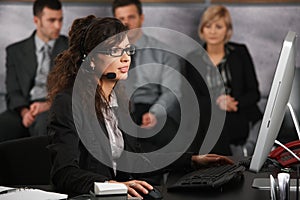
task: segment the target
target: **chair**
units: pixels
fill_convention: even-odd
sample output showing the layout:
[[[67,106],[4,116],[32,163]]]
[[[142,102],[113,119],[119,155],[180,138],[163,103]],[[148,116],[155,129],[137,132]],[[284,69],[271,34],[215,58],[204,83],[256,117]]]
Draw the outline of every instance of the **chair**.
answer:
[[[51,170],[50,157],[48,151],[46,147],[49,143],[49,136],[39,136],[37,137],[29,137],[23,138],[7,141],[0,143],[0,185],[7,185],[5,186],[14,185],[50,185],[50,168]]]

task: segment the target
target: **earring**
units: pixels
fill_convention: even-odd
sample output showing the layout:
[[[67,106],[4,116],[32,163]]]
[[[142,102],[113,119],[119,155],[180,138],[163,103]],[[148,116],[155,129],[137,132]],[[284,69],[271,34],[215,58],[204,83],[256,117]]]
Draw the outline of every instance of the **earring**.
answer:
[[[92,69],[93,72],[95,69],[95,65],[92,61],[90,65],[90,66]]]

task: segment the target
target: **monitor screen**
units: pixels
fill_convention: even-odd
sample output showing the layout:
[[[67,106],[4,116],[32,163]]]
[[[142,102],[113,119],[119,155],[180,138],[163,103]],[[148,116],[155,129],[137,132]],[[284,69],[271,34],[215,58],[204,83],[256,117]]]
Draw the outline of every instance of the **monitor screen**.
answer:
[[[282,123],[285,112],[290,95],[295,72],[296,43],[296,32],[289,31],[284,40],[281,50],[276,70],[269,95],[262,122],[259,132],[257,140],[255,149],[252,158],[249,169],[252,171],[258,172],[266,160],[268,155],[269,154],[277,136]]]

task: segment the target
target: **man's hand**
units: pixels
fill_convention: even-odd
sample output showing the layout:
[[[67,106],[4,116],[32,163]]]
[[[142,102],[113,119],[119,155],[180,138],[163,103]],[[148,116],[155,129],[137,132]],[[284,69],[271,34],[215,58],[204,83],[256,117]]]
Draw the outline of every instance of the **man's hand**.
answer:
[[[228,157],[215,154],[207,154],[203,155],[196,155],[192,156],[192,160],[193,164],[197,167],[201,167],[205,166],[216,165],[233,164],[234,162],[230,159]]]
[[[149,129],[153,127],[157,124],[157,120],[155,115],[149,112],[147,113],[145,113],[142,117],[142,123],[141,127],[144,128],[149,128]]]
[[[27,128],[32,125],[32,124],[35,120],[35,118],[37,115],[50,109],[50,103],[46,102],[35,102],[30,105],[30,109],[26,108],[21,109],[20,114],[22,118],[22,124]]]
[[[35,116],[50,109],[50,103],[46,102],[35,102],[31,104],[30,107],[30,111],[33,117],[34,116]]]
[[[27,128],[34,122],[35,118],[31,113],[29,109],[27,108],[23,108],[20,113],[22,118],[22,124]]]

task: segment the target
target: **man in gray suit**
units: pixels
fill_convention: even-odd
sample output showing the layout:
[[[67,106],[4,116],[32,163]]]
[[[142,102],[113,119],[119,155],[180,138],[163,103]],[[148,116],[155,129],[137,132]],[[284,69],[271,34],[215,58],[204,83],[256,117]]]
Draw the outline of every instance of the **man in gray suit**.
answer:
[[[6,59],[6,85],[7,93],[6,98],[8,110],[0,115],[0,141],[3,141],[18,138],[30,135],[32,136],[45,135],[46,131],[47,116],[50,105],[46,100],[47,96],[47,90],[46,85],[47,79],[47,75],[54,65],[54,60],[56,56],[64,50],[68,48],[68,39],[64,36],[60,35],[63,20],[62,5],[59,0],[36,0],[33,6],[34,22],[36,29],[30,37],[19,42],[9,45],[6,49],[7,56]]]
[[[128,34],[128,40],[136,46],[136,54],[132,56],[131,69],[137,69],[129,71],[129,76],[133,77],[133,83],[128,87],[132,87],[134,92],[131,97],[131,101],[133,104],[131,112],[134,120],[140,127],[138,131],[139,136],[138,140],[142,152],[150,152],[161,148],[169,143],[173,139],[177,132],[180,121],[180,112],[179,99],[181,96],[181,79],[180,74],[182,72],[181,61],[178,56],[169,52],[162,50],[168,45],[147,34],[141,29],[144,22],[144,15],[142,11],[142,5],[140,0],[114,0],[112,4],[112,14],[131,30]],[[153,135],[150,137],[144,137],[147,135]],[[125,80],[128,83],[130,79]],[[164,116],[166,118],[164,123]],[[180,72],[175,73],[174,71]]]

